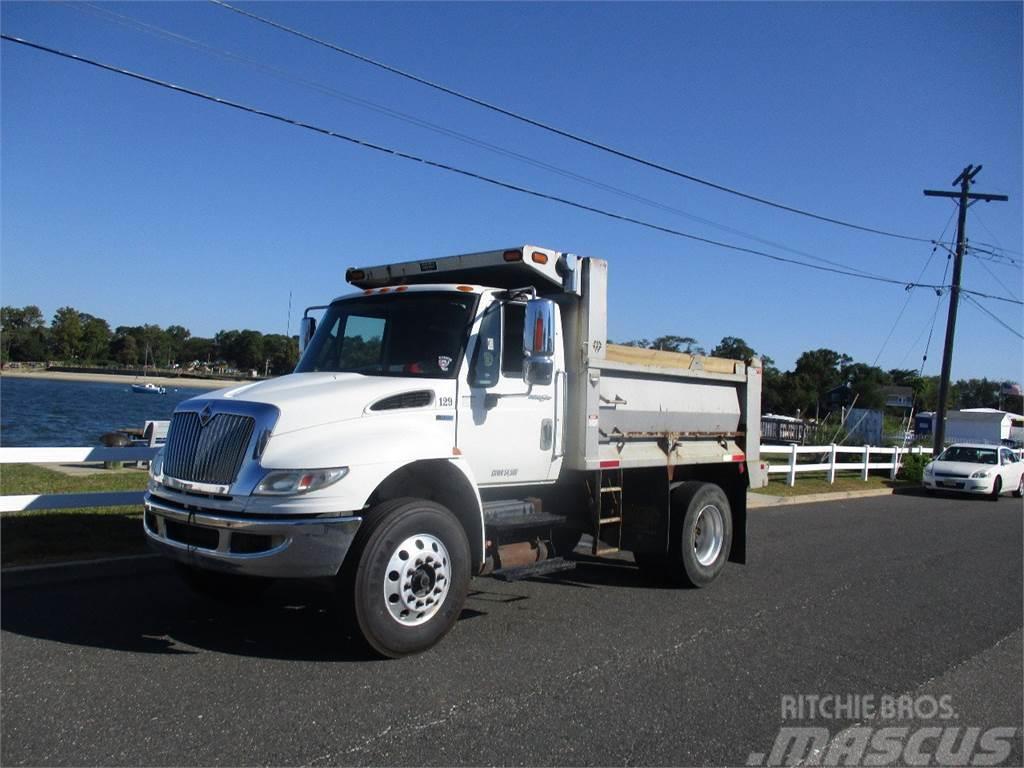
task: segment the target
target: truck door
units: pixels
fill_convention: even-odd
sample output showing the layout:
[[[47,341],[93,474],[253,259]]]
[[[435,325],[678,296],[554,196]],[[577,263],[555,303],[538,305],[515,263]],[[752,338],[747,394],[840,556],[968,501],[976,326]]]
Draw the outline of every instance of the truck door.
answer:
[[[494,301],[484,308],[485,295],[460,377],[457,413],[457,444],[481,486],[543,483],[557,479],[563,451],[565,373],[560,324],[556,322],[556,369],[550,384],[528,386],[522,378],[523,356],[522,344],[525,303]]]

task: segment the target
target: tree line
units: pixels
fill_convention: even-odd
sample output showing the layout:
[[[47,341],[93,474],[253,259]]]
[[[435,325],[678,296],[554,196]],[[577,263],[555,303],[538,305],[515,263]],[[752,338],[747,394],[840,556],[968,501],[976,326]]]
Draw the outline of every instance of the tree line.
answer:
[[[182,325],[119,326],[112,330],[106,320],[67,306],[57,310],[48,326],[39,307],[31,305],[23,307],[0,306],[0,363],[58,361],[68,365],[139,367],[149,365],[164,369],[204,370],[209,372],[250,371],[280,375],[292,371],[298,359],[298,338],[249,330],[221,330],[211,338],[196,337]],[[744,360],[759,356],[764,364],[762,412],[822,418],[836,407],[836,400],[828,395],[840,387],[848,387],[843,399],[865,408],[882,408],[885,403],[884,386],[904,386],[913,390],[915,410],[935,410],[938,398],[938,376],[920,376],[914,369],[884,369],[855,361],[851,356],[826,348],[802,352],[792,371],[780,371],[770,356],[757,352],[740,337],[726,336],[708,352],[694,337],[669,335],[651,339],[630,340],[625,345]],[[1021,413],[1021,396],[1001,396],[1001,382],[984,378],[957,381],[951,388],[950,408],[994,407]]]
[[[708,352],[712,356],[743,360],[758,356],[763,362],[763,383],[762,412],[791,416],[823,418],[842,404],[866,408],[883,408],[886,400],[884,388],[892,386],[907,387],[913,391],[914,411],[933,411],[938,405],[939,376],[921,376],[913,369],[886,369],[854,361],[851,356],[826,348],[806,351],[800,355],[792,371],[780,371],[770,356],[757,352],[740,337],[727,336]],[[955,409],[989,407],[1022,413],[1022,400],[1020,395],[1002,395],[1003,385],[1011,382],[972,378],[958,381],[951,385],[949,407]],[[693,337],[669,335],[651,339],[628,340],[625,345],[705,355],[705,348]]]
[[[23,307],[0,306],[0,363],[58,361],[66,365],[135,367],[150,366],[162,369],[202,370],[207,372],[252,371],[279,375],[292,371],[298,359],[298,338],[282,334],[266,334],[253,330],[221,330],[211,338],[194,336],[182,325],[171,325],[164,328],[154,324],[111,327],[106,320],[68,306],[58,309],[48,326],[39,307],[31,305]]]

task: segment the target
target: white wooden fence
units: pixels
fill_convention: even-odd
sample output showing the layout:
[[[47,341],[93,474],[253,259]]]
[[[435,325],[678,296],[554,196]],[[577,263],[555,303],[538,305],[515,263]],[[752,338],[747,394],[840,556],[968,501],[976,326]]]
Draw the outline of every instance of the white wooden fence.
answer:
[[[0,465],[29,463],[38,464],[56,463],[65,464],[77,464],[91,462],[132,461],[151,461],[159,449],[159,445],[116,448],[0,448]],[[0,496],[0,513],[44,509],[58,509],[106,506],[142,505],[144,491],[138,491],[10,495]]]
[[[829,446],[761,446],[761,455],[770,462],[769,474],[787,474],[789,486],[795,485],[797,474],[811,472],[826,472],[829,482],[833,484],[837,472],[858,472],[866,482],[870,470],[890,470],[890,477],[895,479],[904,456],[911,454],[932,454],[932,449],[916,447],[912,449],[838,446],[833,444]],[[0,465],[29,463],[38,464],[58,463],[65,464],[122,461],[151,461],[159,449],[159,445],[117,448],[0,448]],[[138,491],[10,495],[0,496],[0,513],[36,510],[137,505],[142,504],[144,491]],[[825,456],[828,461],[821,463],[797,463],[800,454]],[[859,455],[861,460],[854,462],[838,462],[836,457],[843,454]],[[785,463],[771,462],[771,457],[780,455],[787,458]],[[871,461],[880,456],[888,457],[886,461]]]
[[[761,455],[769,461],[769,474],[786,474],[788,485],[795,486],[797,474],[811,472],[826,472],[829,484],[834,483],[837,472],[859,472],[861,479],[867,481],[869,470],[889,470],[891,480],[896,478],[903,459],[908,455],[932,455],[932,448],[915,447],[906,449],[897,447],[855,446],[838,446],[834,444],[825,446],[761,446]],[[800,454],[818,456],[828,460],[815,463],[797,463]],[[839,455],[859,455],[860,461],[836,461]],[[771,457],[780,455],[787,457],[786,463],[773,462]],[[880,457],[887,457],[886,461],[876,461]]]

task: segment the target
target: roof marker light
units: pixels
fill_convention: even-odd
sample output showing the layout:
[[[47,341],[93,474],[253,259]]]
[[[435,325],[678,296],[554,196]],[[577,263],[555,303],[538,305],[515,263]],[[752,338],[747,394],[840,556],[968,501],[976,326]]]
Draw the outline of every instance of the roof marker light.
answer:
[[[543,264],[541,265],[547,264],[548,260],[548,255],[541,252],[535,251],[531,254],[531,258],[534,263]]]
[[[504,261],[509,262],[515,262],[522,261],[523,255],[521,251],[515,250],[511,250],[503,252],[503,257]]]
[[[471,292],[474,290],[472,286],[466,285],[459,285],[455,287],[457,290],[465,292]]]

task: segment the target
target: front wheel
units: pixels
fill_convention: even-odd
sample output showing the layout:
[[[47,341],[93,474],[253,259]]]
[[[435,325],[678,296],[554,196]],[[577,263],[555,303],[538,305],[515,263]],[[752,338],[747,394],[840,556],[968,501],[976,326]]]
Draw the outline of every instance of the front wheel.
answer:
[[[993,489],[989,498],[991,501],[995,502],[999,500],[999,497],[1002,490],[1002,478],[997,476],[994,481],[993,485]]]
[[[468,590],[471,563],[470,548],[462,526],[450,511],[436,503],[414,499],[396,499],[381,504],[368,512],[340,576],[339,586],[351,608],[354,620],[367,644],[381,656],[395,658],[424,651],[434,645],[453,627],[461,612]]]
[[[732,522],[731,509],[725,493],[717,485],[689,480],[676,488],[672,498],[672,528],[671,547],[667,558],[668,574],[671,580],[680,585],[700,587],[710,584],[720,573],[728,559],[732,536]]]

